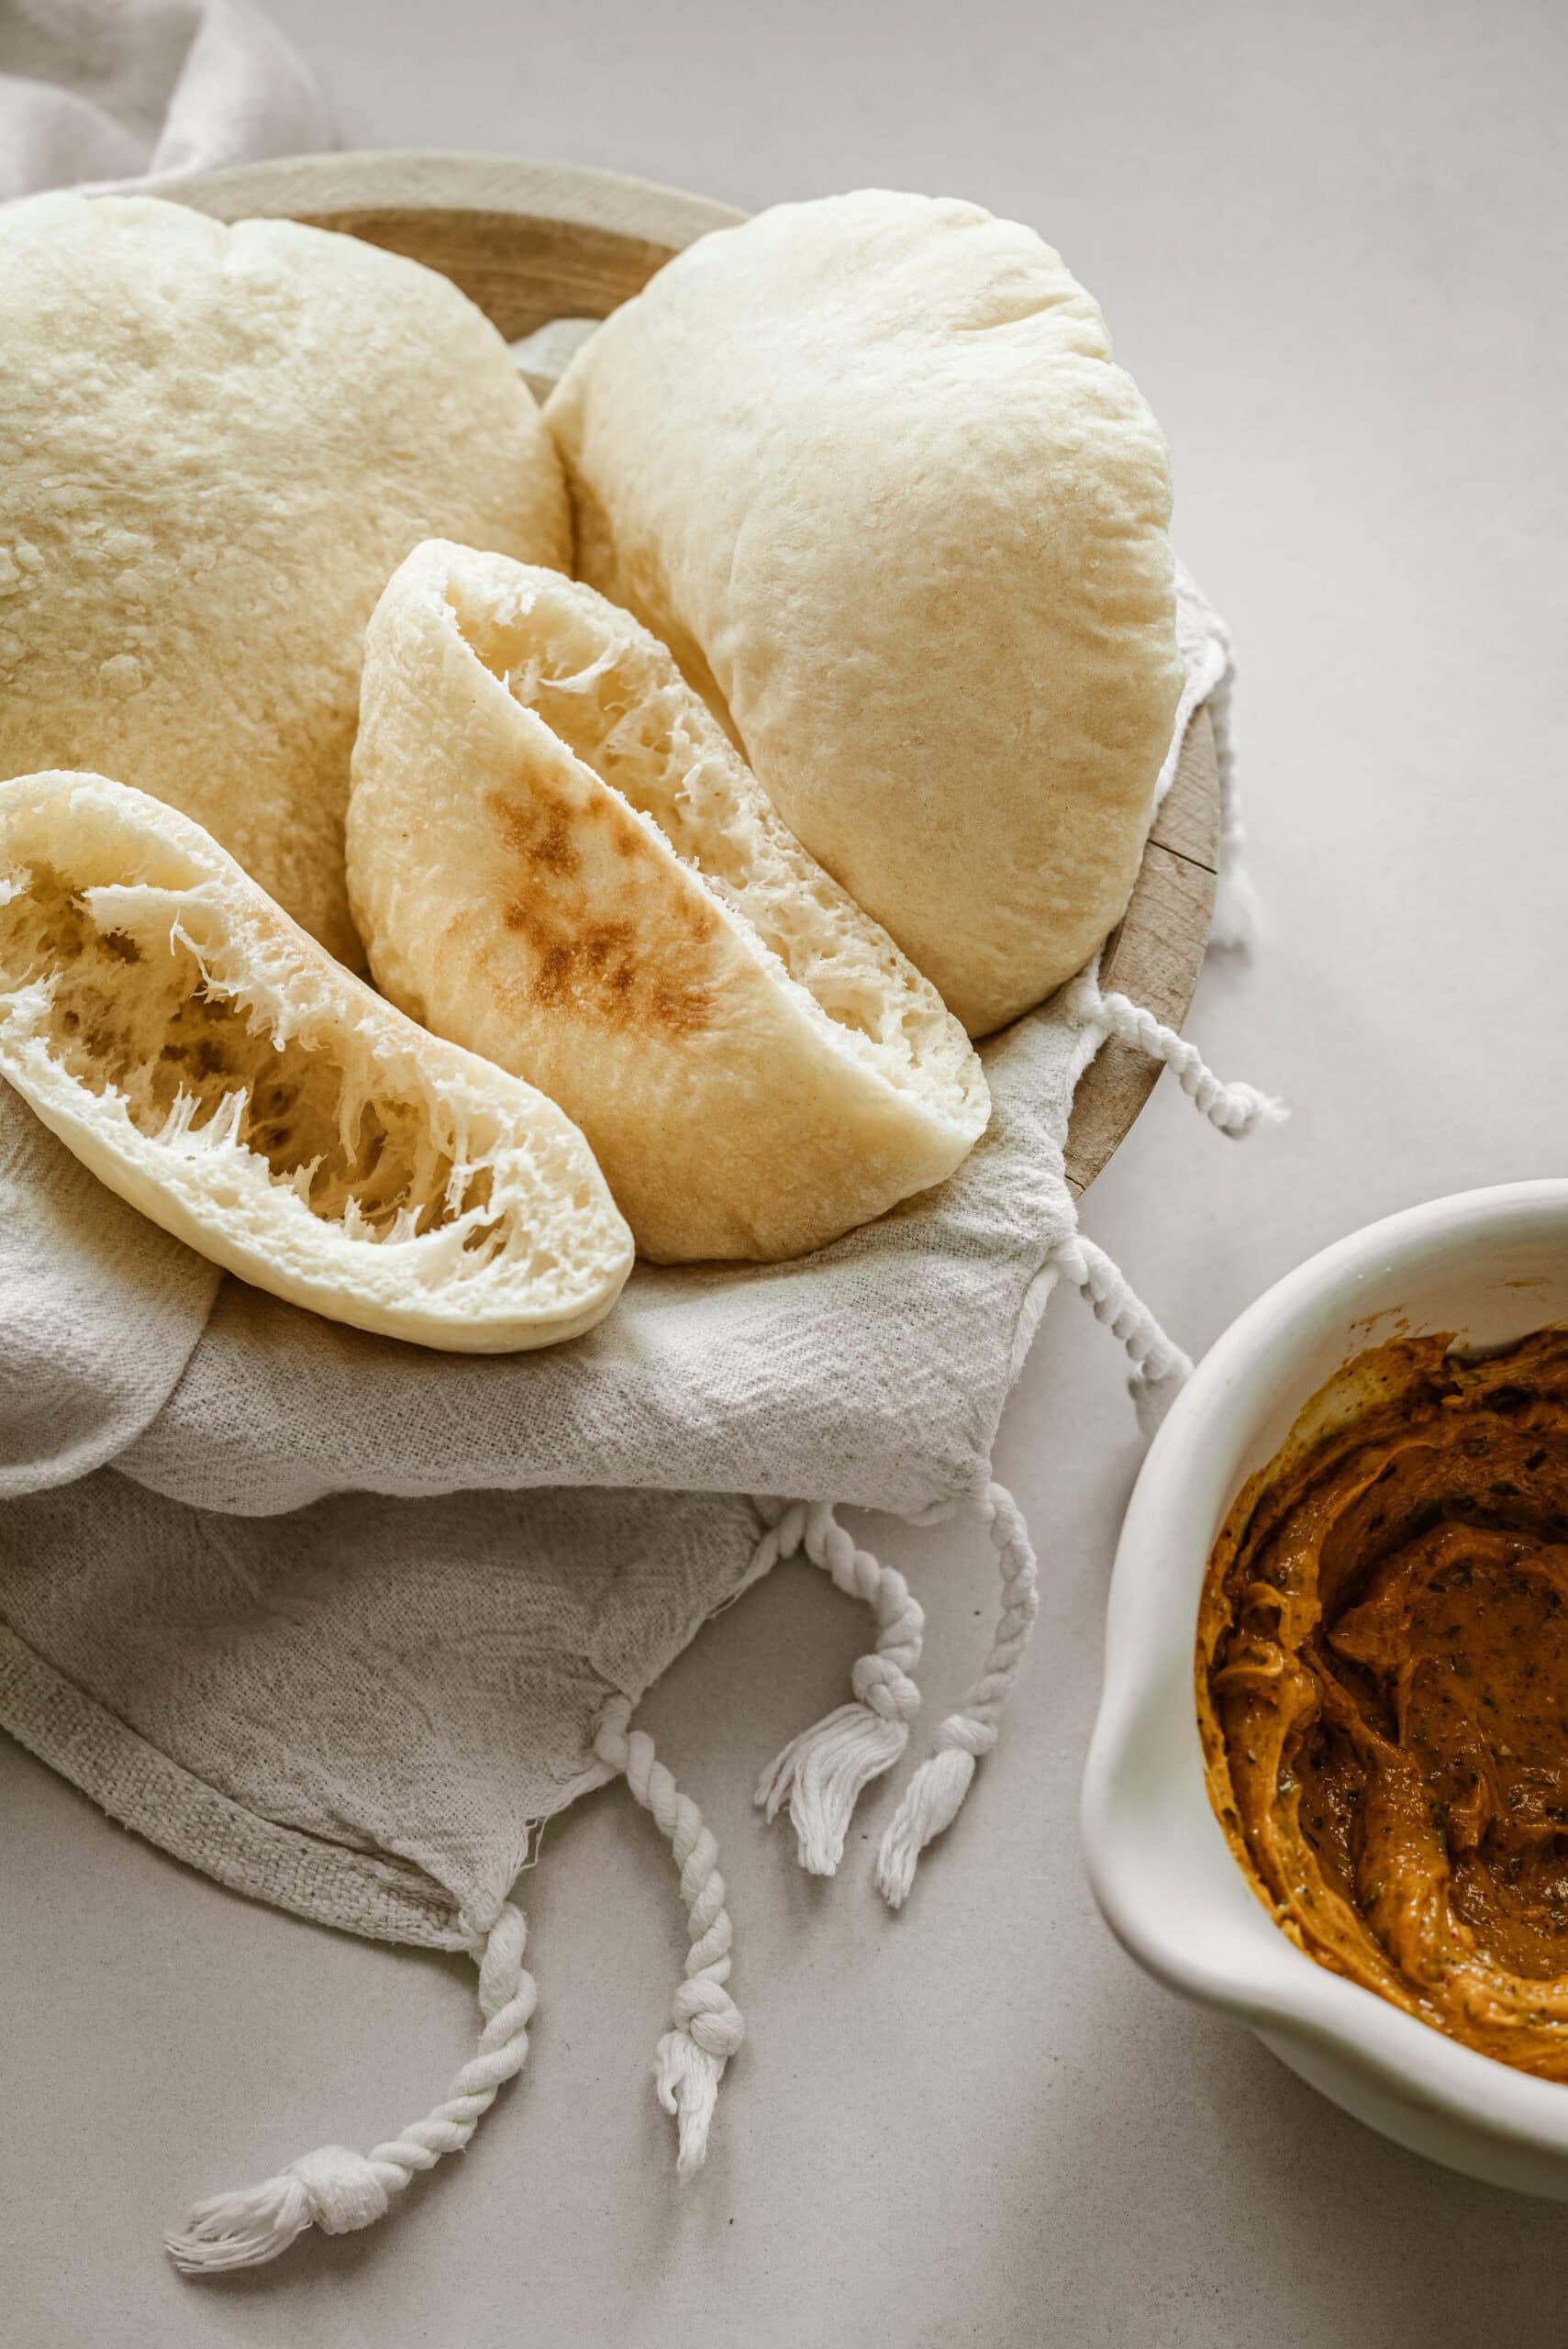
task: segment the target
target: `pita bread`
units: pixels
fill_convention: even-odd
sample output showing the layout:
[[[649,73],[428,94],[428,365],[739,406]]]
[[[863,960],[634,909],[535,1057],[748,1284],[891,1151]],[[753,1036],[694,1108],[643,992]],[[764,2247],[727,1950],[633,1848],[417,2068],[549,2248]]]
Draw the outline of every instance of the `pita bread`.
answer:
[[[795,841],[664,647],[623,611],[561,575],[435,541],[409,557],[388,585],[368,630],[347,841],[351,896],[379,984],[420,1021],[539,1084],[584,1127],[643,1254],[666,1262],[714,1257],[777,1258],[815,1248],[951,1174],[986,1124],[989,1098],[974,1052],[928,982]]]
[[[92,774],[51,773],[0,783],[0,1073],[98,1178],[164,1229],[247,1281],[339,1321],[450,1350],[482,1353],[536,1347],[590,1329],[612,1305],[631,1266],[631,1241],[582,1136],[555,1105],[516,1078],[422,1032],[302,932],[195,823],[142,794]]]
[[[343,960],[362,967],[343,891],[341,840],[363,626],[390,572],[417,541],[440,531],[541,562],[566,562],[570,527],[557,458],[503,340],[473,303],[439,274],[352,238],[273,219],[226,226],[173,203],[50,194],[0,210],[0,776],[54,767],[99,769],[170,801],[204,824],[289,911]]]
[[[1167,456],[1158,428],[1130,378],[1115,365],[1100,310],[1033,231],[964,203],[870,191],[779,207],[702,239],[662,268],[577,354],[546,407],[574,494],[578,574],[630,607],[664,640],[719,711],[790,829],[929,974],[973,1034],[984,1034],[1037,1002],[1084,963],[1126,909],[1179,698]]]

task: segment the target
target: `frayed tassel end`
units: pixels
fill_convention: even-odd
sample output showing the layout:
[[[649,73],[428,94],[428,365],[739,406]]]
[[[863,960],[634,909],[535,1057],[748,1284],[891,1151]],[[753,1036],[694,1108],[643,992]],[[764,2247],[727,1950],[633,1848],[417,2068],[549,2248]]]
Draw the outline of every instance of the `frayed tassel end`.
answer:
[[[334,2234],[358,2231],[386,2215],[390,2194],[373,2162],[348,2147],[326,2146],[302,2157],[286,2171],[253,2188],[215,2196],[194,2208],[185,2232],[165,2235],[165,2248],[176,2266],[188,2275],[261,2266],[281,2255],[312,2224]]]
[[[646,1733],[629,1729],[630,1701],[618,1697],[606,1709],[595,1740],[595,1751],[610,1767],[624,1773],[628,1788],[669,1841],[678,1865],[691,1941],[686,1976],[675,1991],[672,2010],[673,2028],[662,2036],[655,2054],[654,2076],[659,2102],[678,2122],[677,2174],[683,2180],[694,2175],[705,2162],[709,2129],[725,2065],[745,2039],[745,2021],[725,1986],[730,1968],[731,1927],[714,1840],[695,1803],[681,1793]]]
[[[655,2087],[662,2108],[678,2121],[677,2176],[684,2181],[696,2174],[705,2164],[711,2121],[717,2106],[718,2088],[727,2059],[700,2047],[685,2030],[673,2030],[660,2040],[655,2059]]]
[[[312,2224],[312,2211],[304,2186],[296,2176],[284,2175],[248,2189],[217,2195],[193,2207],[184,2231],[165,2234],[165,2249],[177,2269],[190,2275],[261,2266],[279,2256]]]
[[[1208,942],[1210,949],[1251,957],[1256,951],[1261,918],[1260,902],[1249,873],[1239,858],[1223,859],[1217,881]]]
[[[965,1697],[962,1709],[946,1718],[938,1732],[935,1751],[914,1774],[881,1846],[875,1870],[876,1887],[892,1909],[900,1909],[909,1895],[921,1851],[956,1820],[973,1781],[976,1760],[995,1748],[1000,1716],[1018,1675],[1038,1610],[1038,1567],[1022,1513],[1006,1486],[992,1481],[981,1499],[991,1540],[997,1552],[1003,1602],[984,1668]]]
[[[878,1625],[876,1650],[856,1661],[851,1678],[854,1698],[791,1741],[760,1778],[754,1798],[771,1822],[787,1798],[801,1865],[808,1873],[826,1876],[837,1871],[858,1797],[869,1783],[893,1766],[906,1750],[909,1721],[920,1705],[919,1690],[911,1675],[920,1657],[924,1619],[902,1575],[857,1546],[827,1503],[814,1503],[787,1513],[766,1538],[782,1553],[798,1542],[811,1561],[828,1571],[837,1588],[875,1609]]]
[[[445,2099],[431,2113],[364,2155],[342,2145],[319,2146],[257,2187],[212,2198],[194,2208],[185,2231],[165,2235],[165,2248],[176,2266],[191,2276],[258,2266],[280,2256],[311,2225],[330,2235],[359,2231],[384,2218],[414,2176],[467,2145],[503,2083],[520,2070],[528,2052],[528,2027],[537,1998],[533,1978],[522,1966],[528,1930],[520,1910],[501,1902],[486,1926],[462,1919],[480,1964],[479,1999],[486,2020],[476,2055],[456,2074]]]
[[[921,1851],[953,1822],[963,1803],[975,1771],[975,1755],[962,1748],[942,1748],[929,1757],[915,1773],[882,1843],[875,1869],[875,1884],[884,1899],[895,1909],[902,1908],[912,1887]]]
[[[801,1866],[817,1876],[834,1875],[841,1862],[847,1832],[861,1792],[898,1761],[908,1741],[907,1722],[884,1717],[862,1702],[846,1704],[791,1741],[760,1778],[755,1798],[770,1823],[787,1798]]]

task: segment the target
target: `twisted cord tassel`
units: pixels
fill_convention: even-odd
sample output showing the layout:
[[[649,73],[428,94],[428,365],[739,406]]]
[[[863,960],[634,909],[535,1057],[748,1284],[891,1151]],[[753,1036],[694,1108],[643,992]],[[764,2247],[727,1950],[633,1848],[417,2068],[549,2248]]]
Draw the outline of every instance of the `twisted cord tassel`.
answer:
[[[523,1965],[528,1926],[521,1911],[507,1901],[498,1906],[487,1929],[478,1929],[466,1914],[462,1921],[479,1967],[479,2002],[485,2020],[476,2054],[456,2074],[446,2099],[423,2119],[365,2155],[340,2145],[327,2145],[298,2158],[279,2175],[253,2188],[216,2196],[194,2206],[183,2231],[165,2234],[165,2250],[181,2271],[196,2276],[262,2264],[278,2256],[312,2224],[332,2235],[361,2229],[383,2218],[417,2173],[430,2170],[442,2156],[464,2149],[505,2082],[521,2070],[528,2049],[528,2027],[537,2003],[537,1985]]]
[[[1289,1114],[1284,1104],[1245,1082],[1223,1083],[1209,1068],[1194,1044],[1121,993],[1114,992],[1100,995],[1095,1010],[1106,1030],[1171,1068],[1184,1092],[1219,1131],[1233,1139],[1241,1139],[1260,1126],[1281,1123]]]
[[[995,1747],[1002,1711],[1018,1674],[1038,1610],[1038,1566],[1023,1515],[1006,1488],[995,1482],[988,1485],[980,1505],[999,1558],[1003,1601],[991,1648],[982,1673],[967,1693],[961,1709],[942,1721],[937,1732],[934,1752],[914,1774],[882,1843],[875,1869],[876,1887],[893,1909],[900,1909],[911,1889],[920,1852],[956,1818],[970,1787],[977,1760]]]
[[[625,1776],[630,1790],[670,1842],[678,1866],[691,1939],[684,1977],[675,1992],[672,2010],[674,2028],[661,2039],[655,2056],[655,2083],[659,2102],[678,2122],[677,2176],[686,2179],[703,2165],[720,2080],[727,2062],[745,2038],[744,2020],[724,1986],[730,1973],[731,1922],[725,1907],[725,1885],[717,1865],[717,1845],[695,1804],[679,1791],[668,1769],[657,1761],[652,1740],[643,1731],[629,1731],[630,1702],[617,1698],[606,1710],[595,1739],[595,1753],[609,1767]]]
[[[1134,1366],[1129,1386],[1142,1433],[1151,1438],[1178,1391],[1192,1373],[1192,1361],[1166,1334],[1149,1308],[1140,1300],[1115,1263],[1091,1241],[1076,1231],[1057,1245],[1055,1260],[1067,1278],[1086,1297],[1096,1318],[1122,1343]]]
[[[883,1565],[838,1523],[830,1504],[794,1505],[766,1539],[776,1539],[780,1557],[801,1548],[843,1593],[873,1608],[877,1621],[875,1651],[858,1659],[851,1675],[855,1701],[842,1706],[793,1739],[761,1776],[754,1798],[771,1823],[787,1797],[801,1866],[816,1876],[836,1873],[856,1802],[865,1787],[901,1758],[921,1696],[911,1675],[919,1660],[924,1632],[924,1614],[898,1571]]]
[[[1245,864],[1246,836],[1240,814],[1230,723],[1230,704],[1234,673],[1232,664],[1207,705],[1215,746],[1220,804],[1219,850],[1215,898],[1210,929],[1210,944],[1221,950],[1251,952],[1255,943],[1259,918],[1257,896]]]

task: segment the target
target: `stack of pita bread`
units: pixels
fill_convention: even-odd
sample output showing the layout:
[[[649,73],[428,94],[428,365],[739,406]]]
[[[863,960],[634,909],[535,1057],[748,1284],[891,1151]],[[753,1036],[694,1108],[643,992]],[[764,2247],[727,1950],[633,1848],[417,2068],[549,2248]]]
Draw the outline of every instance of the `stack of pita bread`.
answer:
[[[47,195],[0,213],[0,1071],[103,1181],[219,1264],[321,1314],[442,1348],[496,1351],[578,1335],[612,1307],[632,1260],[777,1259],[817,1247],[949,1176],[984,1130],[990,1104],[972,1039],[1026,1011],[1079,968],[1126,907],[1180,693],[1164,445],[1089,299],[1033,233],[964,205],[875,192],[779,208],[690,247],[587,341],[540,415],[490,323],[439,274],[350,238],[276,220],[228,227],[164,202]]]

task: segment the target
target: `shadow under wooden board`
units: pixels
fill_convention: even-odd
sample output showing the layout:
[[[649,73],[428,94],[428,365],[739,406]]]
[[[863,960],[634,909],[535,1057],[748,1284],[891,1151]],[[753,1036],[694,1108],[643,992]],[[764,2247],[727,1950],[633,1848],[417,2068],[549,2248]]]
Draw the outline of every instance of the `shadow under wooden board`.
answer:
[[[708,199],[602,172],[481,156],[414,153],[367,153],[292,159],[242,167],[183,183],[167,194],[222,219],[284,216],[357,236],[441,271],[482,307],[506,339],[513,341],[562,317],[601,317],[639,290],[666,260],[703,233],[736,224],[743,215]],[[1208,938],[1218,853],[1218,783],[1212,729],[1200,710],[1188,734],[1172,788],[1156,818],[1127,913],[1105,949],[1102,979],[1179,1029],[1189,1007]],[[1146,1055],[1114,1040],[1103,1047],[1077,1091],[1065,1154],[1070,1188],[1086,1190],[1129,1130],[1161,1074]]]

